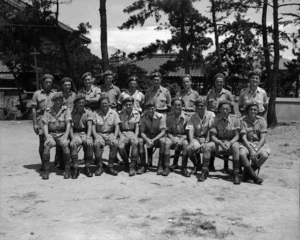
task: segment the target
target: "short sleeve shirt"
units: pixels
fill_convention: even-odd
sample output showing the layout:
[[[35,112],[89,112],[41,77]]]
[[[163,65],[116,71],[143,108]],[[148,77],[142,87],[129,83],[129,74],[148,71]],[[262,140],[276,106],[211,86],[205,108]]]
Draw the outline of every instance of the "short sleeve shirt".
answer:
[[[199,96],[199,95],[196,90],[191,89],[188,91],[184,90],[180,91],[179,96],[182,97],[182,98],[184,102],[184,110],[188,110],[193,111],[195,110],[195,101]]]
[[[118,113],[112,109],[109,108],[108,112],[105,114],[100,110],[96,110],[94,113],[94,119],[93,121],[96,127],[96,132],[101,133],[113,133],[115,129],[116,126],[120,123],[120,119]]]
[[[90,90],[88,91],[84,88],[80,89],[78,93],[79,94],[83,94],[87,97],[85,98],[93,98],[97,96],[98,94],[100,97],[101,93],[101,89],[93,85],[92,85]],[[98,108],[98,103],[90,103],[86,102],[86,107],[90,108],[90,109],[94,110]]]
[[[168,133],[173,135],[176,136],[184,135],[185,134],[185,130],[187,123],[188,119],[188,115],[183,112],[177,117],[174,113],[169,113],[167,116],[166,122],[167,130]]]
[[[267,124],[264,118],[257,116],[253,124],[247,116],[245,116],[241,118],[241,135],[244,134],[248,135],[247,136],[247,140],[253,142],[255,142],[260,141],[262,132],[263,133],[267,133],[268,132],[267,128]]]
[[[197,113],[192,114],[187,124],[186,129],[187,130],[194,130],[194,137],[202,137],[206,138],[210,128],[211,128],[212,125],[215,117],[215,115],[213,112],[209,111],[205,111],[205,113],[202,119],[200,117]]]
[[[154,100],[156,106],[155,106],[157,110],[167,110],[171,105],[171,96],[169,91],[165,88],[161,86],[157,89],[159,90],[154,90],[153,86],[149,89],[147,91],[145,95],[145,103],[152,99]]]
[[[127,111],[123,110],[119,113],[120,121],[121,121],[120,126],[121,131],[135,131],[136,125],[137,124],[139,124],[140,120],[140,115],[138,111],[134,110],[132,111],[130,115],[125,112]]]
[[[134,94],[131,95],[129,92],[129,91],[122,92],[119,98],[118,103],[122,105],[124,99],[130,97],[134,98],[134,106],[133,104],[134,110],[141,112],[140,113],[142,112],[142,106],[143,106],[145,101],[145,97],[143,93],[137,90],[136,90]]]
[[[248,103],[252,101],[254,101],[258,103],[259,108],[259,112],[263,112],[265,109],[263,105],[264,104],[268,103],[267,95],[264,89],[258,87],[255,92],[252,92],[250,88],[246,88],[245,90],[240,93],[239,100],[239,106],[243,109],[245,109]]]
[[[117,102],[121,93],[120,89],[117,86],[113,85],[109,86],[111,87],[106,87],[104,84],[101,88],[102,93],[106,93],[109,99],[110,104],[112,104],[112,103],[116,105],[117,105]]]
[[[88,121],[94,122],[93,121],[93,115],[92,111],[88,110],[89,109],[84,109],[83,112],[78,112],[75,107],[71,114],[72,118],[72,125],[75,130],[81,130],[86,132],[86,131],[88,127]]]
[[[41,90],[37,90],[34,94],[32,99],[32,103],[31,105],[37,109],[37,113],[38,115],[42,115],[45,109],[53,106],[53,103],[51,99],[56,92],[55,90],[52,90],[48,93],[46,93],[43,89]]]
[[[69,109],[65,106],[62,106],[62,107],[57,113],[52,106],[50,109],[47,109],[43,117],[42,118],[43,124],[49,125],[48,126],[48,130],[51,131],[65,131],[66,129],[67,123],[71,122],[72,120],[71,113]]]
[[[147,113],[142,116],[140,123],[140,132],[142,132],[146,134],[154,137],[158,135],[163,129],[166,129],[166,119],[164,115],[159,113],[155,112],[153,118],[149,117]]]
[[[226,118],[222,117],[220,114],[216,116],[213,122],[210,132],[215,133],[218,138],[222,140],[228,140],[230,141],[235,135],[235,131],[237,130],[239,131],[241,127],[240,126],[240,122],[239,118],[235,115],[231,114],[229,114],[228,118]]]
[[[63,105],[67,106],[67,108],[69,108],[72,113],[74,106],[74,101],[76,98],[76,93],[75,93],[71,91],[67,97],[63,96]]]
[[[213,89],[210,89],[207,95],[206,100],[207,104],[207,108],[209,111],[218,112],[218,105],[220,101],[229,100],[227,101],[234,102],[234,98],[230,91],[226,90],[227,89],[222,88],[221,92],[218,94],[216,93],[215,88],[211,88]]]

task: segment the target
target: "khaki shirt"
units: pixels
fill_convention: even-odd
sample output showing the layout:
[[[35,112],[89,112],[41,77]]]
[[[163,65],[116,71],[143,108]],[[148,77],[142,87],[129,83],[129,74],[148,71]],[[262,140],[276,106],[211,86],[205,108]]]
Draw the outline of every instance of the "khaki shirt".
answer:
[[[178,136],[185,135],[185,131],[188,120],[188,115],[182,111],[182,113],[176,119],[176,115],[173,113],[169,113],[167,116],[166,122],[167,130],[168,134],[175,135],[173,136]]]
[[[236,130],[240,130],[240,122],[239,118],[235,115],[231,114],[229,114],[228,118],[223,118],[220,114],[216,116],[211,127],[210,132],[215,133],[218,139],[219,138],[221,140],[229,140],[229,141],[235,136],[235,132]]]
[[[129,91],[122,92],[117,103],[122,105],[124,99],[130,97],[134,98],[134,102],[133,106],[134,110],[139,111],[141,114],[142,110],[142,106],[144,105],[145,101],[145,97],[143,93],[137,90],[136,90],[134,94],[130,95]]]
[[[56,113],[53,107],[49,108],[51,109],[46,109],[45,112],[44,116],[42,118],[43,124],[48,125],[48,127],[49,133],[54,132],[64,132],[66,129],[67,123],[71,122],[72,120],[71,113],[69,109],[65,106],[61,106],[63,107],[57,112]]]
[[[52,89],[49,93],[46,93],[43,89],[41,90],[37,90],[34,94],[32,99],[32,103],[31,105],[32,107],[36,107],[37,111],[37,115],[39,116],[43,115],[46,108],[49,108],[53,106],[53,103],[51,99],[56,92],[56,91]]]
[[[150,136],[150,137],[154,137],[158,135],[163,129],[166,129],[166,119],[164,115],[159,113],[155,112],[153,118],[150,118],[147,113],[143,114],[143,115],[140,121],[140,132]]]
[[[187,111],[195,111],[195,101],[199,96],[199,94],[194,90],[192,89],[188,91],[184,90],[180,91],[179,96],[182,97],[182,98],[184,102],[184,110]]]
[[[76,98],[76,93],[75,93],[71,91],[72,92],[70,92],[68,97],[65,97],[63,96],[63,105],[67,106],[70,110],[72,113],[74,106],[74,101]],[[63,92],[61,93],[63,94]]]
[[[88,110],[89,109],[84,109],[81,113],[76,110],[76,108],[75,107],[71,114],[72,118],[72,126],[74,130],[74,131],[78,132],[82,131],[83,132],[87,132],[88,125],[88,121],[92,121],[93,123],[93,115],[92,111]]]
[[[97,95],[101,95],[101,89],[93,85],[92,85],[90,90],[88,91],[84,88],[80,89],[78,93],[79,94],[83,94],[87,97],[89,97],[93,98],[97,96]],[[95,110],[98,108],[98,102],[90,103],[87,102],[86,104],[86,108],[87,107],[94,111]]]
[[[109,99],[109,103],[115,105],[113,106],[117,106],[117,102],[121,93],[120,89],[116,86],[115,85],[111,85],[109,88],[104,85],[102,85],[101,88],[102,93],[106,93]]]
[[[154,99],[156,109],[159,110],[167,110],[171,105],[171,96],[169,91],[165,88],[161,86],[160,86],[158,90],[154,90],[154,88],[152,87],[146,91],[145,98],[145,102],[146,104],[149,100]]]
[[[209,111],[206,110],[202,119],[200,117],[198,114],[199,113],[193,113],[190,118],[187,124],[186,129],[187,130],[194,130],[194,137],[202,137],[206,138],[210,128],[211,128],[212,125],[215,118],[215,114],[213,112]]]
[[[137,124],[139,124],[140,120],[140,113],[134,109],[129,116],[124,109],[119,113],[120,121],[121,121],[120,128],[121,131],[135,131],[136,125]]]
[[[264,118],[259,116],[257,116],[255,121],[253,124],[247,116],[245,116],[241,118],[241,132],[240,130],[241,135],[246,134],[247,136],[247,140],[251,142],[255,142],[260,141],[262,132],[263,133],[267,133],[268,132],[267,128],[267,124]]]
[[[263,104],[267,104],[268,102],[267,95],[264,89],[258,87],[256,91],[254,92],[251,91],[250,88],[246,88],[245,90],[240,93],[239,100],[239,106],[243,109],[245,109],[248,103],[252,101],[256,101],[258,103],[259,107],[259,112],[261,112],[265,111]]]
[[[207,110],[215,112],[215,113],[218,112],[218,105],[220,101],[229,100],[227,101],[234,102],[234,98],[230,91],[226,90],[227,89],[222,88],[221,92],[217,95],[215,89],[216,88],[211,88],[208,93],[206,98],[207,106]]]
[[[101,133],[114,133],[115,129],[116,126],[120,123],[120,119],[118,113],[114,110],[110,108],[109,108],[108,112],[104,115],[101,110],[96,110],[94,113],[93,121],[96,127],[96,132]]]

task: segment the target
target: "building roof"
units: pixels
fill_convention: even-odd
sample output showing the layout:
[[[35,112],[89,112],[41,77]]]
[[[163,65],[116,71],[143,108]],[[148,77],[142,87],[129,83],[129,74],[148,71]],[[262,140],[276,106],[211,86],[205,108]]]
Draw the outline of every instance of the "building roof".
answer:
[[[131,63],[147,71],[147,76],[150,76],[153,71],[159,70],[162,65],[169,61],[175,61],[177,56],[175,55],[177,54],[154,54],[154,55],[150,57],[146,57],[140,60],[136,60],[132,62]],[[180,67],[175,71],[169,71],[166,76],[173,77],[182,77],[185,73],[185,69],[181,67]],[[204,76],[203,69],[201,68],[197,68],[199,69],[191,69],[189,74],[193,77],[200,77]]]

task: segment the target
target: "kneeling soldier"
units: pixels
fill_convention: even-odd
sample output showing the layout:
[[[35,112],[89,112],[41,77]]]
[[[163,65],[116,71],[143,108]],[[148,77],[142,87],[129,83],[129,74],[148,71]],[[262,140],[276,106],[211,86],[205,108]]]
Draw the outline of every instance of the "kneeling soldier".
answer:
[[[44,126],[44,131],[45,139],[43,155],[43,165],[44,171],[42,175],[42,179],[49,179],[50,159],[50,149],[58,145],[62,147],[63,152],[63,156],[65,167],[64,179],[70,179],[70,157],[69,140],[68,140],[70,129],[70,123],[72,119],[70,111],[66,106],[63,106],[63,96],[61,92],[54,94],[51,100],[54,102],[53,106],[49,109],[47,109],[42,119]]]
[[[87,177],[92,177],[92,174],[90,170],[90,167],[93,156],[93,140],[91,139],[91,135],[93,119],[93,114],[91,110],[85,108],[86,103],[84,94],[78,94],[74,102],[75,106],[71,114],[72,118],[72,125],[70,131],[70,135],[71,141],[70,145],[71,151],[71,156],[73,167],[72,178],[75,179],[79,176],[78,161],[78,153],[77,151],[80,146],[83,146],[85,163],[85,172]]]
[[[94,137],[94,148],[97,168],[96,169],[95,176],[100,176],[103,172],[103,167],[102,158],[103,152],[105,145],[109,145],[110,149],[109,160],[107,172],[108,173],[115,176],[119,173],[113,168],[114,164],[114,160],[116,156],[117,152],[118,145],[119,125],[120,121],[118,113],[109,107],[110,103],[109,104],[109,99],[107,95],[103,95],[99,100],[99,109],[94,112],[94,123],[92,128],[92,132]]]
[[[208,167],[211,157],[211,153],[231,155],[233,156],[233,170],[234,174],[233,181],[234,184],[240,184],[239,175],[239,142],[238,144],[239,137],[240,125],[240,121],[236,115],[230,114],[232,105],[230,101],[226,100],[219,102],[218,109],[220,113],[216,116],[211,127],[210,132],[212,141],[206,144],[204,151],[203,158],[203,163],[202,172],[198,180],[201,181],[205,181],[208,176]]]
[[[184,177],[188,175],[186,171],[188,157],[187,152],[187,144],[188,146],[187,138],[185,132],[186,125],[188,120],[188,115],[182,109],[184,103],[182,97],[175,97],[171,102],[172,108],[172,112],[167,115],[166,126],[167,124],[167,137],[162,139],[164,146],[163,145],[164,153],[164,158],[165,170],[162,175],[166,177],[169,173],[170,155],[170,149],[173,148],[175,149],[175,154],[179,154],[182,150],[182,168],[181,172]]]
[[[129,176],[134,176],[135,174],[138,158],[138,141],[139,127],[140,115],[138,111],[133,109],[134,99],[131,97],[127,97],[122,101],[123,105],[123,110],[119,113],[120,121],[120,126],[119,137],[120,135],[119,144],[119,152],[125,164],[125,171],[128,172],[129,168],[128,154],[130,149],[130,145],[132,146],[131,153],[131,162],[130,167]]]
[[[145,158],[145,152],[144,143],[147,147],[152,152],[153,147],[160,147],[159,156],[157,175],[162,175],[163,171],[162,167],[164,151],[162,138],[165,134],[166,130],[166,123],[165,116],[155,111],[155,103],[152,99],[145,104],[145,111],[141,119],[140,124],[140,134],[141,138],[139,138],[139,152],[141,161],[141,165],[136,174],[141,174],[146,172],[147,168]]]

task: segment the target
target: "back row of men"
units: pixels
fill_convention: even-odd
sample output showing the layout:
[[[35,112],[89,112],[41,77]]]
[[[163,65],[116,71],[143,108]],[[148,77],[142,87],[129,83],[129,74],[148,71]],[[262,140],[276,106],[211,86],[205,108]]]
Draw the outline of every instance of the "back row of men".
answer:
[[[252,179],[256,183],[261,184],[263,180],[257,176],[255,172],[266,160],[271,152],[265,142],[267,129],[265,120],[259,116],[264,114],[267,108],[267,97],[265,91],[258,86],[260,79],[258,72],[250,73],[250,86],[242,91],[239,100],[239,108],[244,117],[240,119],[232,114],[234,101],[232,94],[223,88],[225,75],[219,73],[214,77],[215,87],[208,92],[206,99],[199,97],[198,93],[191,88],[191,76],[185,75],[182,79],[183,90],[172,100],[169,91],[161,86],[162,77],[160,73],[156,72],[151,75],[153,86],[147,90],[145,96],[137,89],[138,78],[134,76],[128,79],[129,90],[121,93],[118,87],[112,84],[114,74],[110,71],[104,72],[105,84],[101,89],[93,85],[93,79],[90,73],[83,74],[82,79],[85,87],[76,94],[71,91],[72,80],[66,77],[61,80],[62,92],[55,92],[52,88],[53,77],[47,73],[41,78],[42,88],[33,94],[32,109],[34,131],[39,135],[40,141],[39,151],[42,162],[42,179],[48,179],[50,168],[50,149],[57,145],[61,146],[63,151],[63,160],[65,169],[64,178],[77,178],[79,174],[77,149],[82,145],[85,153],[85,174],[89,177],[93,176],[90,167],[94,153],[96,166],[95,176],[100,176],[104,170],[102,159],[103,150],[105,145],[110,145],[109,163],[106,168],[108,173],[114,175],[118,173],[113,167],[118,149],[125,165],[125,171],[129,171],[129,176],[145,173],[148,167],[152,167],[152,147],[159,147],[159,157],[157,171],[158,175],[168,176],[170,169],[178,169],[178,157],[182,150],[182,165],[181,172],[183,176],[188,177],[202,168],[202,172],[198,177],[199,182],[207,179],[209,170],[214,170],[213,161],[215,154],[233,155],[234,184],[239,184],[239,167],[240,161],[245,168],[244,179]],[[170,167],[170,148],[175,149],[174,164]],[[187,171],[188,156],[194,164],[192,172]],[[148,161],[146,164],[145,144],[148,152]],[[203,152],[203,165],[200,158],[198,152]],[[129,153],[131,145],[131,163],[129,163]],[[114,110],[121,105],[119,114]]]

